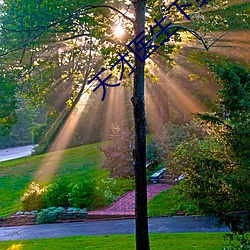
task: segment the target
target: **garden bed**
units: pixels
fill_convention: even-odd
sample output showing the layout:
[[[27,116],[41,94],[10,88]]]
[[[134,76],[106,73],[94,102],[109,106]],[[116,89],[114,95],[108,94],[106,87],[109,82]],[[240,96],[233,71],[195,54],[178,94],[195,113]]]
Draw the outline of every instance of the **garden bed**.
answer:
[[[34,214],[15,214],[5,218],[1,218],[0,221],[0,227],[14,226],[18,226],[33,225],[37,224],[37,215],[33,213]],[[76,222],[85,221],[87,213],[79,212],[63,212],[59,214],[58,214],[57,218],[54,222],[50,222],[53,223],[72,222]]]

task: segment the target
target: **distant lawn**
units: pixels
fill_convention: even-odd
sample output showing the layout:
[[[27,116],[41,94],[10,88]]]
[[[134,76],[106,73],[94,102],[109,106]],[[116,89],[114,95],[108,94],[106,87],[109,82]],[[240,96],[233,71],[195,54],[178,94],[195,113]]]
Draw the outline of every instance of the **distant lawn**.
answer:
[[[108,250],[112,249],[127,250],[135,249],[135,235],[114,235],[110,236],[81,236],[62,238],[31,240],[0,242],[0,250],[64,250],[77,250],[82,249],[86,250],[95,249]],[[220,250],[224,247],[228,246],[228,242],[223,240],[224,233],[169,233],[167,234],[151,234],[150,237],[151,250],[216,250]]]
[[[20,197],[23,195],[24,191],[32,181],[37,181],[34,176],[41,165],[47,154],[34,156],[0,163],[0,218],[9,215],[14,212],[20,210],[21,206]],[[59,178],[63,176],[73,181],[80,181],[86,174],[94,176],[98,174],[98,176],[102,175],[106,176],[107,174],[105,170],[102,171],[98,169],[102,159],[102,156],[97,147],[101,143],[96,143],[66,150],[63,153],[62,159],[60,161],[52,178],[53,179]],[[52,157],[57,155],[57,152],[49,153]]]

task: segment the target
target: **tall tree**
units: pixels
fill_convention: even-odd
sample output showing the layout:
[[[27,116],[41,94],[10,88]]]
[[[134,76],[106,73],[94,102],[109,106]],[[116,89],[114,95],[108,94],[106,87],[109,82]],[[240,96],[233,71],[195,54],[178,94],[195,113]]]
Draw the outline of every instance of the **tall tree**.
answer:
[[[134,164],[135,186],[135,199],[136,231],[136,250],[149,250],[148,224],[147,217],[147,192],[146,169],[146,121],[145,112],[144,89],[144,71],[145,63],[140,61],[140,59],[135,56],[135,69],[134,76],[133,95],[132,100],[134,111],[135,142],[135,145],[133,151]],[[135,20],[134,25],[135,37],[139,36],[139,35],[145,27],[146,0],[138,0],[133,2],[135,9]],[[142,59],[144,51],[142,49],[139,55]]]

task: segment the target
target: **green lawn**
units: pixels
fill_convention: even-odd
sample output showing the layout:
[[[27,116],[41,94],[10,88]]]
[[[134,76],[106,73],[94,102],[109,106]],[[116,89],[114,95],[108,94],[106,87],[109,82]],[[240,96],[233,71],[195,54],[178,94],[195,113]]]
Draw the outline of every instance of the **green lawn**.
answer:
[[[55,249],[56,250],[75,250],[84,249],[88,250],[93,249],[109,250],[111,249],[128,250],[135,249],[135,235],[113,235],[111,236],[81,236],[62,238],[34,240],[10,241],[0,243],[0,250],[51,250]],[[228,242],[223,240],[224,233],[170,233],[168,234],[151,234],[150,237],[151,250],[214,250],[222,250],[222,248],[228,246]]]
[[[174,215],[179,212],[183,212],[187,215],[195,215],[199,214],[198,209],[195,205],[190,202],[188,202],[176,192],[175,187],[174,187],[162,192],[151,199],[148,204],[148,215],[151,217],[156,217],[164,215]]]
[[[24,191],[32,181],[36,181],[35,174],[41,166],[43,160],[46,156],[46,154],[43,155],[33,156],[26,158],[9,161],[0,163],[0,217],[6,216],[16,211],[20,210],[21,206],[20,197],[23,195]],[[70,149],[64,151],[61,160],[56,167],[56,172],[52,175],[52,180],[63,176],[73,181],[80,181],[86,174],[95,176],[97,173],[100,179],[101,174],[106,175],[108,174],[104,171],[100,171],[98,168],[101,162],[102,158],[101,154],[96,147],[101,144],[92,144]],[[55,153],[50,153],[52,157],[57,155],[56,151]]]

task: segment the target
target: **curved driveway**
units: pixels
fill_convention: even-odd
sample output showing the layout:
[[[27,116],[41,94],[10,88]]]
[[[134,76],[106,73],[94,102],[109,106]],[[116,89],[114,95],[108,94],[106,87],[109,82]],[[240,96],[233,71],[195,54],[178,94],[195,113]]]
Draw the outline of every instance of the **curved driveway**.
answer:
[[[27,146],[23,146],[11,148],[4,149],[0,149],[0,162],[10,160],[24,157],[29,156],[32,154],[33,150],[36,146],[37,145],[29,145]]]
[[[51,238],[72,236],[81,235],[89,236],[92,235],[100,235],[123,234],[135,234],[135,219],[129,219],[127,220],[117,220],[101,221],[87,222],[67,223],[26,226],[10,227],[4,227],[0,228],[0,241],[32,239],[41,238]],[[229,231],[227,227],[221,227],[219,230],[215,225],[217,221],[213,218],[207,218],[191,216],[190,217],[186,216],[180,217],[153,218],[149,218],[149,229],[150,233],[185,232],[227,232]]]

